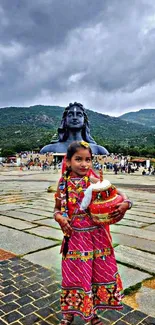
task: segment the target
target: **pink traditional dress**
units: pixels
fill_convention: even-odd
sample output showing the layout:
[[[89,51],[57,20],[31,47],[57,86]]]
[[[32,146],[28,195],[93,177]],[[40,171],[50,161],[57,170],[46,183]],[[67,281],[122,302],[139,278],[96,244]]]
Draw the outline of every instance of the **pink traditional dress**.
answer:
[[[87,210],[81,210],[80,207],[81,202],[84,196],[84,192],[90,184],[90,179],[88,175],[81,178],[74,178],[71,173],[68,177],[64,174],[60,180],[59,187],[62,199],[61,202],[61,209],[64,214],[67,213],[71,221],[70,224],[73,230],[73,231],[68,243],[68,250],[66,255],[62,254],[62,272],[61,309],[63,314],[67,314],[80,315],[85,321],[89,321],[94,315],[95,310],[100,309],[122,309],[121,299],[123,295],[122,283],[118,271],[111,241],[111,237],[107,228],[103,226],[96,226]],[[63,248],[64,242],[62,245],[62,252]],[[66,199],[67,201],[67,209],[66,206]]]

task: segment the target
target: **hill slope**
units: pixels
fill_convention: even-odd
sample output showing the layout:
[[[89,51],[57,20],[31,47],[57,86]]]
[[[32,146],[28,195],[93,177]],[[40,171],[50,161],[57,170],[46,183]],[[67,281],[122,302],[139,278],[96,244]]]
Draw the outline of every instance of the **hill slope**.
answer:
[[[1,108],[0,111],[1,115],[0,124],[0,148],[7,148],[14,147],[16,151],[26,150],[38,149],[51,142],[52,138],[56,138],[57,129],[60,125],[62,115],[64,108],[57,106],[50,106],[36,105],[38,106],[26,107],[17,107]],[[87,110],[88,118],[89,118],[91,134],[98,144],[105,146],[108,150],[117,152],[122,147],[147,146],[151,147],[155,146],[155,139],[153,131],[151,127],[141,125],[133,123],[125,121],[121,118],[112,117],[107,115],[101,114],[93,111]]]
[[[120,118],[123,120],[135,123],[141,124],[141,125],[150,127],[155,128],[155,109],[142,109],[136,112],[131,112],[124,114],[119,117]]]

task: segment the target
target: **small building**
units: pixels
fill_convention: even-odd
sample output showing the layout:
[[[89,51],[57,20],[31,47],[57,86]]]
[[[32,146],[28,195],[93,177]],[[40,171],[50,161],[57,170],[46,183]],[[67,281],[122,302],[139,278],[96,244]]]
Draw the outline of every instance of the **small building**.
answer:
[[[130,160],[130,162],[137,165],[137,167],[147,167],[147,163],[148,159],[144,158],[134,158]]]
[[[56,163],[61,162],[62,162],[63,159],[66,154],[67,153],[53,153],[52,156],[53,156],[53,160],[57,161],[56,162]]]

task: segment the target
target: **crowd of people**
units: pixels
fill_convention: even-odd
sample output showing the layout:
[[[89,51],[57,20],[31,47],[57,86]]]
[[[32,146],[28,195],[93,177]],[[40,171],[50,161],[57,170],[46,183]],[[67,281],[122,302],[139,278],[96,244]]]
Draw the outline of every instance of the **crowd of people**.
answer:
[[[151,166],[151,165],[147,168],[143,168],[142,173],[143,176],[147,175],[145,176],[150,175],[155,175],[155,170],[154,166]]]
[[[95,161],[94,162],[94,169],[102,169],[103,167],[104,171],[114,171],[115,174],[119,173],[117,172],[126,173],[133,173],[138,170],[139,170],[139,167],[137,165],[133,165],[132,163],[127,161],[125,164],[121,164],[121,162],[104,162],[104,164],[100,164],[99,162]]]
[[[98,162],[97,157],[93,162],[93,168],[97,170],[102,169],[106,172],[107,171],[112,171],[115,173],[113,174],[124,173],[129,173],[127,174],[133,173],[137,171],[140,171],[142,175],[153,175],[155,174],[155,170],[153,165],[150,164],[149,167],[146,167],[146,165],[144,165],[133,163],[127,159],[125,159],[123,157],[116,161],[115,162],[115,158],[113,162],[104,162],[103,164]]]
[[[140,171],[141,175],[155,175],[155,169],[151,162],[148,168],[145,164],[140,164],[132,163],[132,162],[129,157],[124,157],[120,155],[114,155],[112,154],[107,158],[100,156],[95,156],[92,161],[94,170],[104,169],[102,170],[105,172],[114,172],[114,174],[123,173],[129,173],[127,174],[133,173],[137,171]],[[21,161],[20,162],[20,169],[23,170],[41,169],[44,171],[53,168],[54,172],[55,171],[61,170],[62,160],[55,157],[52,158],[52,154],[47,154],[43,156],[38,153],[38,154],[31,153],[27,152],[23,153],[17,154]],[[10,166],[13,167],[17,165],[15,160],[11,159],[9,161]],[[0,166],[5,167],[5,165],[4,161],[0,161]]]

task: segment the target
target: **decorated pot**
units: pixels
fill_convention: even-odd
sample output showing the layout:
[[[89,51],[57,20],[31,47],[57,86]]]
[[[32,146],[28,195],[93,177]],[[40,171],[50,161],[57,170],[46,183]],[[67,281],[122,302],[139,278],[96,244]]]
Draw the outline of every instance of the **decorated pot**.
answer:
[[[81,204],[81,208],[85,209],[89,209],[89,211],[94,221],[98,221],[102,224],[113,224],[121,220],[122,216],[110,218],[109,215],[110,214],[115,210],[117,204],[123,202],[123,197],[117,193],[117,190],[115,186],[111,184],[108,180],[104,180],[104,181],[93,184],[89,186],[85,192],[85,194]]]

